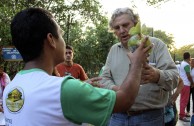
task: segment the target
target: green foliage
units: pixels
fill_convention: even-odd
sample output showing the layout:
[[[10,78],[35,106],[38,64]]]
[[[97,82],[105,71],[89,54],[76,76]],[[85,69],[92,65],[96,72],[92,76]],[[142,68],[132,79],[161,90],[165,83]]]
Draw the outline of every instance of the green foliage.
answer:
[[[113,34],[113,33],[108,32],[108,20],[106,16],[101,11],[101,6],[98,0],[0,0],[0,37],[1,41],[0,42],[0,49],[4,46],[8,46],[12,45],[10,31],[10,24],[11,20],[16,13],[26,8],[33,7],[39,7],[44,8],[48,10],[53,13],[56,20],[64,31],[65,31],[65,35],[63,37],[66,43],[72,45],[75,50],[75,57],[74,62],[81,64],[90,77],[92,77],[96,75],[104,64],[105,64],[106,58],[110,48],[113,44],[117,42],[117,40]],[[1,56],[0,60],[0,64],[3,64],[6,71],[12,79],[16,72],[17,72],[23,68],[24,62],[4,62]],[[154,36],[158,37],[164,41],[170,49],[173,45],[173,37],[165,34],[165,32],[159,31],[154,31]],[[143,33],[150,34],[151,28],[145,28]]]
[[[87,27],[85,32],[84,32],[82,37],[79,41],[79,42],[74,45],[75,51],[76,51],[75,58],[75,62],[80,63],[84,68],[87,72],[90,77],[97,75],[102,66],[105,64],[106,58],[110,48],[116,41],[116,39],[113,34],[108,32],[108,20],[104,17],[102,21],[94,27]]]
[[[6,1],[8,0],[1,0],[0,3],[0,27],[0,51],[2,51],[2,47],[5,46],[11,46],[12,44],[11,40],[10,27],[10,23],[13,16],[17,12],[23,8],[24,8],[23,4],[25,3],[23,2],[19,3],[19,1],[12,0]],[[4,71],[8,73],[11,79],[15,76],[15,73],[23,67],[23,63],[21,62],[9,62],[4,61],[2,57],[0,57],[0,65],[3,65],[4,67]],[[19,6],[16,6],[17,5]]]
[[[141,30],[141,23],[139,21],[136,25],[129,30],[129,34],[132,36],[137,34],[141,34],[142,33]]]
[[[174,46],[174,39],[173,41],[174,37],[171,35],[173,34],[167,34],[163,31],[159,30],[154,31],[153,28],[146,27],[145,24],[142,29],[142,33],[146,35],[153,36],[162,40],[167,46],[169,50],[172,50]]]
[[[189,52],[190,53],[192,58],[194,58],[194,45],[193,44],[189,44],[189,45],[182,46],[181,48],[177,49],[175,48],[172,52],[171,50],[171,54],[175,61],[178,61],[176,60],[181,61],[183,60],[183,53],[185,52]]]
[[[85,68],[88,73],[95,73],[100,70],[103,63],[104,63],[107,55],[108,50],[113,43],[115,39],[112,33],[107,33],[107,20],[100,10],[101,10],[101,6],[97,0],[49,0],[1,0],[0,3],[0,37],[1,41],[0,46],[0,50],[4,46],[8,46],[12,45],[10,31],[10,24],[11,20],[16,13],[26,8],[33,7],[40,7],[50,11],[54,16],[61,27],[65,32],[64,39],[67,44],[73,45],[76,53],[75,58],[75,62],[79,63]],[[1,56],[0,62],[3,64],[6,71],[10,76],[14,75],[17,71],[21,70],[23,66],[23,62],[4,62]]]
[[[141,22],[138,22],[136,25],[129,30],[129,33],[131,36],[128,42],[128,46],[137,46],[139,42],[141,42],[145,39],[145,35],[143,34],[141,28],[142,30]],[[151,42],[149,38],[148,38],[146,42],[145,47],[146,47],[152,44],[151,43]],[[150,53],[152,49],[150,49],[149,51]],[[144,27],[144,31],[145,29],[147,27]]]
[[[146,0],[147,4],[151,6],[156,5],[158,5],[169,1],[171,0]]]

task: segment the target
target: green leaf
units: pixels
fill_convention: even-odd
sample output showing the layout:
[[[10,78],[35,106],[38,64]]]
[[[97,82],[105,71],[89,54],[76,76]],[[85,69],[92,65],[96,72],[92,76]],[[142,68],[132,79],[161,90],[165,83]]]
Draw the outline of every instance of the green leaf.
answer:
[[[149,36],[146,42],[145,47],[147,47],[151,45],[152,44],[149,38]],[[146,36],[143,36],[141,40],[142,43],[143,40],[143,38],[144,40]],[[149,51],[149,54],[152,50],[151,48]]]
[[[128,42],[128,46],[135,46],[139,43],[140,39],[140,36],[138,34],[131,36],[131,37]]]
[[[129,30],[129,34],[132,36],[138,34],[142,33],[141,32],[141,23],[139,21],[136,25]]]

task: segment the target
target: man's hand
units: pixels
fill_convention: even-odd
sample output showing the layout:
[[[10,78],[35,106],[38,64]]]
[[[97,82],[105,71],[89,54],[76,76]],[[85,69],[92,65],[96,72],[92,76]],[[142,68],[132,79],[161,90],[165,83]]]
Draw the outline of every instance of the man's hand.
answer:
[[[132,53],[130,53],[132,52],[128,53],[129,60],[130,59],[132,64],[140,65],[141,64],[145,64],[147,61],[147,57],[148,59],[150,49],[153,47],[153,44],[150,45],[146,47],[146,42],[148,39],[148,37],[145,37],[140,44],[136,50]]]
[[[178,96],[179,96],[179,93],[174,93],[171,98],[170,101],[172,105],[174,105],[176,101]]]
[[[103,79],[100,77],[96,77],[89,79],[85,81],[85,82],[90,84],[95,87],[101,87],[99,88],[104,87],[104,85],[99,83],[100,79],[101,80]]]
[[[152,66],[148,64],[144,64],[142,71],[141,82],[142,84],[151,83],[158,83],[160,76],[159,70]]]
[[[120,86],[118,86],[114,85],[112,88],[112,90],[117,91],[119,90]]]

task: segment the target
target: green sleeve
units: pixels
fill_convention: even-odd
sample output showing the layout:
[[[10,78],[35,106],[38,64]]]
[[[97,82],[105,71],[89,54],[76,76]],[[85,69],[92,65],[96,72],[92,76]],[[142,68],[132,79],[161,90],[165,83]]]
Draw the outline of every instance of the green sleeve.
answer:
[[[116,99],[116,94],[114,91],[105,89],[97,88],[94,87],[89,84],[80,81],[76,79],[65,79],[61,87],[61,104],[64,116],[69,120],[77,124],[85,123],[89,123],[98,126],[105,126],[111,115],[113,110]]]
[[[191,70],[189,65],[186,65],[184,68],[184,69],[186,73],[190,73],[190,69]]]

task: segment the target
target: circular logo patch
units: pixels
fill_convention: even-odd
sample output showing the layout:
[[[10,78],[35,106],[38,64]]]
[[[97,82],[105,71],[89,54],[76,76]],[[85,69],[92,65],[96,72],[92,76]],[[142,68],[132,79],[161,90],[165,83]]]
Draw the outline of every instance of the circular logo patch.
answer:
[[[23,106],[24,104],[24,94],[23,90],[19,87],[15,87],[7,94],[6,99],[6,105],[8,109],[12,112],[19,112]]]

